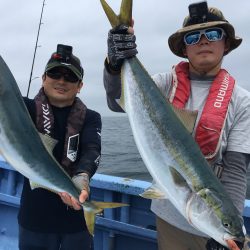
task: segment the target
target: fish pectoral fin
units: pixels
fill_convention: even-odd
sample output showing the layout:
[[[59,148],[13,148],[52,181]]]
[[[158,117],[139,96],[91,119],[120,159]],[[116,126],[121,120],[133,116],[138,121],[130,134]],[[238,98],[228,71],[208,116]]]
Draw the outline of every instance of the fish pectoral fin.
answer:
[[[58,142],[58,141],[46,134],[43,134],[39,132],[39,135],[44,145],[49,153],[52,154],[52,152],[54,148]]]
[[[183,177],[175,168],[171,167],[169,168],[170,170],[170,172],[173,178],[174,183],[179,186],[182,187],[187,187],[189,186],[187,182]]]
[[[153,185],[152,186],[148,188],[141,194],[138,194],[142,197],[148,199],[167,199],[166,195],[157,187],[157,186]]]
[[[176,115],[185,127],[189,132],[191,134],[193,132],[195,125],[198,114],[198,111],[194,111],[182,109],[175,107],[171,104],[170,104],[172,107]]]
[[[93,237],[94,235],[95,217],[98,214],[102,213],[103,209],[110,208],[116,208],[125,206],[129,206],[129,205],[124,203],[106,202],[93,201],[89,201],[88,203],[88,207],[86,210],[84,207],[84,215],[86,223],[89,232]]]

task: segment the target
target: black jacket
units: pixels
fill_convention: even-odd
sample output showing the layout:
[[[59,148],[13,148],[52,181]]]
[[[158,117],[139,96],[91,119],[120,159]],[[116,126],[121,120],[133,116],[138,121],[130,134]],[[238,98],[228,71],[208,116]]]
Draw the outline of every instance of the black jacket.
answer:
[[[21,198],[19,214],[18,215],[18,223],[24,228],[32,231],[48,233],[72,233],[87,230],[82,209],[81,211],[75,211],[62,202],[61,198],[56,194],[41,188],[31,190],[28,178],[24,178],[24,184]],[[77,160],[78,164],[77,163],[76,173],[81,172],[87,172],[90,177],[94,174],[97,168],[98,164],[95,160],[101,153],[101,140],[100,133],[102,124],[100,114],[92,110],[87,109],[85,120],[83,127],[80,134],[79,156]],[[71,107],[59,108],[52,106],[54,117],[55,138],[58,142],[53,151],[53,154],[58,162],[60,163],[62,157],[64,146],[64,142],[68,115]],[[36,110],[34,101],[27,98],[23,98],[28,109],[34,124],[36,119]]]

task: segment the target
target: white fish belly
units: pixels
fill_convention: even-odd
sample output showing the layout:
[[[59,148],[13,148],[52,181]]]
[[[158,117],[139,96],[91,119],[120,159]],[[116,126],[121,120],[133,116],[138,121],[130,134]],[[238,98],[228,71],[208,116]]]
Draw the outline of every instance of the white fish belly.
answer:
[[[141,92],[139,89],[130,67],[129,63],[125,63],[123,67],[124,73],[123,83],[124,87],[125,110],[128,115],[136,145],[145,164],[152,177],[161,191],[165,193],[168,198],[182,215],[197,229],[210,236],[214,236],[219,242],[224,243],[224,232],[221,226],[221,222],[214,213],[198,195],[194,193],[190,187],[186,185],[177,185],[174,180],[170,171],[170,167],[171,167],[181,172],[180,168],[169,150],[168,146],[161,136],[155,123],[150,116],[150,104],[145,103]]]
[[[182,214],[186,217],[186,206],[187,200],[190,195],[191,190],[184,187],[176,186],[172,177],[169,167],[178,168],[177,164],[171,155],[168,149],[162,140],[157,128],[149,115],[149,110],[143,101],[142,95],[138,89],[137,85],[134,80],[129,64],[124,64],[124,70],[126,71],[124,79],[125,104],[125,108],[128,115],[133,134],[137,147],[144,162],[153,179],[170,200]]]

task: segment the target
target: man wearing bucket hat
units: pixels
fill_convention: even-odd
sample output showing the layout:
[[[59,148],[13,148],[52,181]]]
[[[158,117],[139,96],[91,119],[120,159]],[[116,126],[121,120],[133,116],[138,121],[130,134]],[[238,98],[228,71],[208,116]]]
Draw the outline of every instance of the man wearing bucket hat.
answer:
[[[153,78],[163,95],[176,107],[199,111],[193,135],[205,157],[231,197],[241,215],[243,211],[246,189],[246,170],[250,160],[250,94],[238,85],[234,78],[221,68],[223,57],[238,47],[243,40],[236,36],[234,28],[224,17],[221,11],[216,8],[208,8],[206,2],[200,2],[189,5],[189,15],[184,20],[182,28],[169,37],[169,47],[174,54],[188,60],[173,67],[170,73],[155,74]],[[190,226],[169,201],[165,200],[153,200],[151,208],[157,216],[158,245],[160,250],[183,250],[228,249],[221,245]],[[111,110],[118,112],[123,112],[122,108],[117,104],[121,94],[120,70],[124,59],[137,55],[135,40],[132,27],[122,25],[109,30],[108,41],[108,57],[105,61],[104,78],[104,85],[106,90],[108,105]]]
[[[101,128],[101,118],[98,112],[88,109],[85,105],[77,96],[83,85],[83,78],[84,72],[79,59],[73,55],[71,46],[58,44],[57,51],[53,53],[46,66],[45,71],[42,77],[42,86],[39,92],[34,99],[23,98],[28,109],[32,119],[38,131],[55,139],[57,142],[53,150],[54,157],[71,177],[76,186],[82,191],[78,201],[66,193],[56,194],[41,188],[36,189],[32,189],[28,180],[25,177],[18,216],[19,230],[19,249],[22,250],[48,249],[53,250],[65,249],[78,250],[88,250],[92,249],[92,237],[88,232],[82,209],[78,202],[83,202],[89,197],[89,180],[93,175],[98,167],[101,150],[101,140],[100,136]]]

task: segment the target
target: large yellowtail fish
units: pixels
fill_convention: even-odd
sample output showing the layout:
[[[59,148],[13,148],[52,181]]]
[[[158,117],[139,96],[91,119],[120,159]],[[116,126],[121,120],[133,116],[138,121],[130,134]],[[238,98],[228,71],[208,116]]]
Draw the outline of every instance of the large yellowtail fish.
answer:
[[[61,192],[66,192],[78,200],[80,192],[73,183],[71,179],[46,148],[46,146],[42,141],[29,115],[16,82],[4,60],[0,56],[0,153],[11,166],[27,178],[38,187],[42,187],[56,193]],[[102,212],[104,208],[114,208],[124,206],[127,204],[92,201],[85,201],[82,205],[87,226],[90,234],[94,234],[95,215]]]
[[[184,125],[190,124],[190,115],[183,110],[176,110],[165,99],[156,85],[137,58],[133,57],[124,61],[121,72],[122,88],[121,100],[120,104],[128,115],[134,138],[139,151],[144,162],[153,179],[156,184],[146,191],[142,196],[149,198],[164,198],[169,199],[176,208],[186,219],[192,226],[204,233],[209,237],[213,238],[222,245],[227,246],[231,249],[239,249],[234,241],[244,242],[244,235],[240,215],[222,185],[213,173],[187,128]],[[132,0],[122,0],[120,14],[116,15],[113,10],[109,7],[105,0],[100,0],[112,27],[122,24],[130,25],[132,16]],[[193,120],[191,128],[195,125]]]

